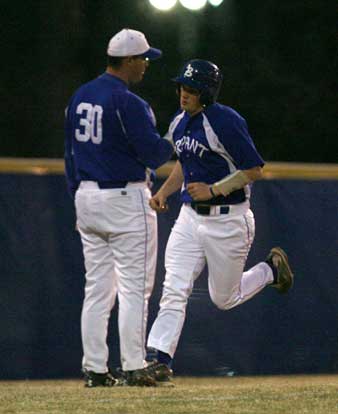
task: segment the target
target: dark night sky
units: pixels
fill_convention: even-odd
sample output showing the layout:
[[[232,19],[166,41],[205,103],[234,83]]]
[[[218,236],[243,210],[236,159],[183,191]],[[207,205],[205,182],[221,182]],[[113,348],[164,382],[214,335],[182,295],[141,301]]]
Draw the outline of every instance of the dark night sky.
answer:
[[[154,10],[147,1],[106,0],[38,1],[29,0],[21,3],[1,1],[1,70],[0,87],[1,93],[0,156],[39,157],[63,157],[63,112],[69,98],[78,86],[103,72],[105,68],[105,50],[110,37],[125,26],[144,31],[151,45],[163,49],[164,57],[151,65],[142,84],[132,89],[151,104],[156,114],[160,133],[165,133],[169,119],[177,107],[175,91],[170,78],[176,75],[185,60],[196,57],[214,61],[224,71],[225,79],[219,101],[236,109],[247,119],[250,131],[259,150],[268,161],[338,162],[337,123],[337,102],[336,79],[337,75],[336,24],[336,3],[331,0],[291,0],[277,1],[227,0],[217,9],[210,6],[199,12],[190,12],[179,6],[168,14]]]

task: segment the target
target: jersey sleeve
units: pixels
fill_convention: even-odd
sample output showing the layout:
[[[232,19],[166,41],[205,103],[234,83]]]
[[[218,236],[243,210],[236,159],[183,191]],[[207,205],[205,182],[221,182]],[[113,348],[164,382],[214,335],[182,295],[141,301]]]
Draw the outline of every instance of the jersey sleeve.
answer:
[[[157,168],[170,159],[173,152],[173,147],[170,142],[166,139],[161,138],[156,128],[155,116],[151,108],[147,103],[131,93],[125,106],[121,111],[121,119],[128,141],[143,164],[150,168]]]
[[[175,129],[177,125],[181,119],[183,115],[183,111],[182,110],[178,110],[171,119],[169,125],[168,129],[164,137],[164,138],[168,140],[174,145],[174,140],[173,136]]]
[[[223,145],[235,162],[237,168],[241,170],[251,169],[257,166],[264,166],[264,161],[258,152],[252,139],[249,133],[247,124],[244,118],[243,118],[238,114],[234,112],[227,115],[223,120],[219,136]]]

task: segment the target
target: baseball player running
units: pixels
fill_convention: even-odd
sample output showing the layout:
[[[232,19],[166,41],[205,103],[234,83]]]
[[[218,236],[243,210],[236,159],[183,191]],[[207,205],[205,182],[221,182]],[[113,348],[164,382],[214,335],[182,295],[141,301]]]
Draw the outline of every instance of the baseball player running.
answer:
[[[234,110],[216,102],[222,80],[222,74],[216,65],[208,61],[195,59],[186,63],[181,73],[175,79],[181,108],[174,117],[169,127],[168,136],[174,142],[178,160],[170,176],[150,201],[151,207],[158,212],[167,210],[167,197],[181,188],[182,207],[167,244],[165,259],[166,273],[159,313],[151,329],[148,340],[148,347],[157,350],[157,360],[150,367],[153,373],[165,381],[170,379],[172,372],[170,368],[178,343],[185,318],[187,301],[196,280],[207,262],[209,271],[208,284],[211,299],[220,310],[230,309],[247,301],[267,286],[271,286],[281,293],[286,293],[292,285],[293,278],[285,252],[280,247],[273,247],[266,260],[243,273],[244,266],[254,238],[255,228],[254,216],[250,208],[250,183],[262,177],[263,160],[258,153],[248,132],[246,121]]]
[[[110,373],[107,365],[108,349],[106,341],[109,318],[117,296],[119,300],[119,314],[118,318],[123,384],[143,386],[155,385],[155,381],[145,369],[145,338],[149,298],[153,287],[156,262],[157,242],[157,214],[148,206],[151,194],[146,182],[146,167],[157,168],[171,157],[173,150],[171,142],[161,138],[156,129],[154,115],[148,103],[128,89],[129,85],[140,82],[151,60],[159,58],[162,52],[158,49],[150,47],[143,33],[130,29],[124,29],[110,39],[107,51],[107,69],[102,75],[79,88],[70,100],[66,115],[66,130],[65,153],[66,174],[69,190],[75,198],[77,225],[82,241],[86,272],[85,295],[81,320],[83,351],[83,369],[86,387],[114,386],[117,382]]]

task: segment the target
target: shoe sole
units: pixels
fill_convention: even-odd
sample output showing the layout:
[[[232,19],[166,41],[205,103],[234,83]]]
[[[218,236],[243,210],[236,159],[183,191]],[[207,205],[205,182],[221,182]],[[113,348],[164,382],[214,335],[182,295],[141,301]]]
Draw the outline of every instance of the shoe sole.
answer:
[[[157,387],[158,385],[159,384],[155,381],[153,382],[141,383],[129,382],[125,380],[121,381],[122,380],[118,380],[118,383],[114,386],[121,387],[143,387],[141,388],[148,387]]]
[[[288,290],[292,288],[294,280],[294,277],[289,264],[287,255],[284,250],[279,247],[274,247],[276,248],[272,248],[270,253],[272,258],[274,254],[275,255],[279,256],[281,260],[278,267],[279,267],[278,272],[282,274],[283,274],[283,283],[279,283],[275,285],[271,286],[273,287],[277,289],[277,290],[280,294],[284,294],[288,292]]]

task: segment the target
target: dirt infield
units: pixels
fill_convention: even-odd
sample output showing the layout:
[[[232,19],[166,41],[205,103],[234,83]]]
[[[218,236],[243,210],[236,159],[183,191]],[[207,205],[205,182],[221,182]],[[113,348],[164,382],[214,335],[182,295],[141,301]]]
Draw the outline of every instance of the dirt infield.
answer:
[[[338,375],[312,376],[235,377],[229,378],[201,378],[181,377],[174,380],[175,388],[150,388],[124,387],[84,389],[82,381],[77,380],[23,381],[0,381],[0,413],[13,414],[148,414],[220,414],[224,413],[233,414],[309,414],[338,414]]]

